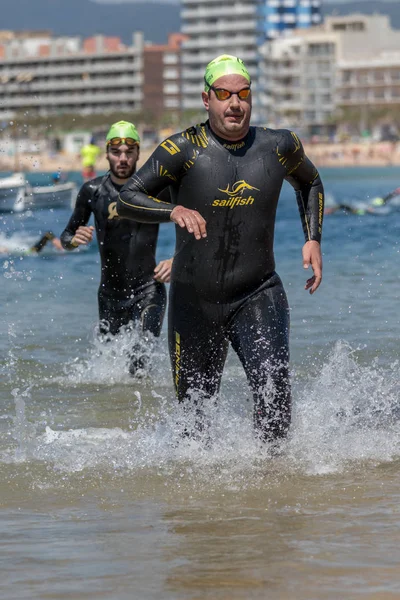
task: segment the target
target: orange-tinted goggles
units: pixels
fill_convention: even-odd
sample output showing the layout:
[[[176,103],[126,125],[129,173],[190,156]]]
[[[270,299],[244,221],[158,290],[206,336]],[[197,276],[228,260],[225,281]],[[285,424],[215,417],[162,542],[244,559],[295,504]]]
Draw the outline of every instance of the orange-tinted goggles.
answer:
[[[122,144],[126,144],[129,148],[140,144],[135,139],[128,137],[125,138],[121,137],[114,137],[107,141],[107,145],[118,146]]]
[[[237,95],[240,100],[245,100],[249,98],[251,91],[250,87],[243,88],[238,92],[232,92],[228,90],[221,88],[215,88],[214,86],[210,86],[210,89],[213,90],[216,96],[219,101],[223,101],[227,100],[233,96],[231,95]]]

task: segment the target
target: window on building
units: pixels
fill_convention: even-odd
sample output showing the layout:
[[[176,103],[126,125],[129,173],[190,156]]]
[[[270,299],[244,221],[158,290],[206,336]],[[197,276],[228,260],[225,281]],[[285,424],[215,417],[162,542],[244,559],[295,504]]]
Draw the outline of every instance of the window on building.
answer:
[[[377,82],[381,83],[385,81],[385,72],[382,70],[377,70],[376,72],[375,70],[374,78],[375,82]]]
[[[308,122],[312,122],[316,120],[316,111],[306,111],[305,114],[305,118]]]
[[[385,99],[385,89],[375,89],[373,93],[375,99],[382,100],[380,99]]]
[[[179,87],[178,83],[168,83],[163,86],[163,92],[166,94],[178,94],[179,92]]]
[[[179,60],[178,54],[176,53],[165,53],[163,57],[163,61],[165,65],[177,64]]]
[[[353,72],[351,71],[343,71],[342,74],[342,81],[344,84],[349,83],[350,83],[353,77]]]
[[[163,76],[166,79],[175,79],[175,80],[179,78],[179,70],[176,68],[168,67],[164,69]]]
[[[369,73],[365,71],[362,71],[357,74],[357,82],[363,84],[368,84],[370,80],[370,78]]]

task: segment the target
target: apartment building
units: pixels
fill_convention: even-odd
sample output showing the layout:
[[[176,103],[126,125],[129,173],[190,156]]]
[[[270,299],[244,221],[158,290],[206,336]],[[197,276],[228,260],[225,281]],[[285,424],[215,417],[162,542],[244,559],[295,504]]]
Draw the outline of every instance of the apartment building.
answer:
[[[385,107],[391,107],[400,109],[400,49],[399,51],[383,52],[370,59],[346,60],[340,61],[336,91],[336,100],[339,107],[346,108],[363,107],[373,109],[381,109]]]
[[[262,57],[260,83],[264,91],[262,101],[268,115],[269,125],[276,127],[294,127],[309,134],[328,133],[334,128],[333,117],[342,106],[363,106],[367,103],[376,106],[395,104],[400,100],[400,50],[400,31],[391,29],[388,17],[381,15],[371,16],[356,14],[342,17],[328,17],[321,26],[304,30],[294,30],[291,35],[268,42],[261,48]]]
[[[51,38],[50,35],[33,36],[24,38],[16,37],[0,45],[0,119],[26,114],[44,116],[65,113],[77,113],[84,114],[110,112],[130,112],[140,110],[142,106],[143,92],[143,35],[139,32],[133,34],[132,45],[125,47],[117,37],[107,37],[100,35],[84,40],[77,38]]]
[[[231,54],[241,57],[246,63],[253,81],[253,117],[257,120],[262,119],[263,111],[261,100],[262,88],[259,81],[261,56],[258,49],[267,39],[279,37],[284,31],[298,27],[308,27],[321,22],[320,0],[182,0],[181,18],[182,22],[182,32],[189,36],[189,40],[183,44],[182,54],[183,106],[188,109],[202,109],[201,95],[205,65],[219,54]]]
[[[182,22],[182,32],[190,38],[182,44],[182,75],[183,109],[202,109],[201,93],[204,88],[204,70],[207,63],[220,54],[231,54],[240,56],[245,62],[254,81],[257,76],[258,55],[257,46],[257,3],[253,0],[182,0],[181,18]]]
[[[343,40],[343,48],[338,60],[336,88],[336,102],[338,107],[347,108],[361,107],[364,113],[369,109],[400,108],[400,31],[391,29],[388,17],[376,14],[373,18],[362,18],[355,14],[353,20],[343,25],[337,20],[336,27],[350,26],[352,30],[356,29],[358,35],[346,36]],[[360,36],[364,37],[362,46],[356,43]]]
[[[301,28],[307,28],[322,23],[321,8],[321,0],[265,0],[258,3],[259,29],[262,43],[266,40],[279,38],[289,30]]]
[[[337,34],[328,35],[311,31],[304,35],[295,35],[291,37],[278,39],[263,46],[262,51],[264,61],[261,69],[260,84],[263,88],[263,95],[262,100],[268,116],[268,124],[273,127],[293,127],[304,130],[308,133],[318,133],[322,129],[329,129],[329,121],[335,107],[334,93],[335,89],[337,56]]]
[[[181,111],[181,51],[182,43],[189,38],[185,35],[177,33],[169,35],[167,44],[163,45],[147,45],[144,47],[143,64],[143,107],[145,111],[157,118],[164,114],[172,111],[177,112]]]

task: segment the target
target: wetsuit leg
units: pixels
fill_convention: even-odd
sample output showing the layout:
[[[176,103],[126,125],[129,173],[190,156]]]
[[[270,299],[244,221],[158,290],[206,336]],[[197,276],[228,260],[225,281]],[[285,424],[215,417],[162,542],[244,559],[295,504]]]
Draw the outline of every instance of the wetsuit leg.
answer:
[[[204,427],[202,405],[218,393],[228,348],[228,341],[223,331],[220,307],[204,301],[193,296],[193,291],[191,287],[172,283],[170,290],[169,313],[169,347],[173,378],[178,400],[185,403],[189,412],[195,407],[197,418],[195,429],[202,431]]]
[[[115,335],[118,333],[122,326],[127,325],[130,319],[129,312],[126,308],[119,306],[120,302],[114,298],[105,295],[99,292],[98,297],[99,319],[100,319],[99,328],[100,334],[106,335],[108,334]]]
[[[142,335],[141,339],[133,346],[130,361],[129,371],[133,375],[137,373],[138,369],[148,370],[151,359],[153,337],[159,337],[161,332],[166,306],[166,294],[165,285],[155,281],[145,292],[139,295],[140,299],[133,304],[129,320],[134,322],[139,328]]]
[[[135,317],[136,315],[140,318],[142,333],[149,332],[155,337],[159,337],[163,322],[166,305],[166,292],[165,285],[156,281],[138,303],[136,306],[140,315],[140,317],[135,310]]]
[[[245,370],[247,378],[253,393],[254,403],[254,425],[257,433],[263,441],[269,441],[286,436],[291,421],[291,393],[289,377],[289,309],[286,295],[279,277],[275,273],[263,289],[247,300],[232,317],[229,326],[229,338]]]
[[[122,327],[133,326],[140,334],[140,339],[137,339],[129,353],[130,359],[129,370],[132,375],[136,374],[139,369],[148,370],[151,358],[151,353],[153,345],[153,337],[159,337],[162,327],[166,304],[166,292],[164,283],[154,282],[132,290],[132,298],[124,299],[106,295],[100,292],[98,296],[100,324],[100,333],[104,335],[109,334],[114,335],[118,334]]]

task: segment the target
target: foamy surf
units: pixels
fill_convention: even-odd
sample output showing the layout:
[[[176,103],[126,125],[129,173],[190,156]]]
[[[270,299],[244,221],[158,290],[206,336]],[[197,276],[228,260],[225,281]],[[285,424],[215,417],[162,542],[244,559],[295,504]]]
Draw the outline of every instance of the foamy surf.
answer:
[[[296,382],[292,425],[288,439],[281,444],[278,455],[270,446],[263,444],[255,437],[252,426],[252,406],[248,389],[240,373],[233,377],[231,372],[241,368],[229,365],[230,376],[223,381],[220,400],[204,405],[205,418],[210,424],[203,436],[185,437],[182,432],[195,430],[195,414],[176,402],[172,390],[161,394],[152,388],[148,392],[132,390],[132,404],[126,416],[126,428],[86,427],[62,430],[27,422],[24,403],[29,403],[29,392],[15,391],[16,414],[13,436],[16,443],[2,457],[6,462],[38,461],[53,465],[54,470],[69,473],[96,470],[107,472],[111,476],[127,472],[138,475],[146,472],[165,477],[181,475],[204,484],[208,482],[223,482],[227,485],[249,485],[263,478],[266,472],[277,470],[282,477],[301,472],[308,475],[322,475],[344,471],[352,465],[367,461],[380,462],[390,461],[400,456],[399,383],[399,363],[383,368],[374,363],[368,366],[360,365],[350,344],[339,342],[321,366],[319,374],[300,384]]]
[[[64,375],[55,380],[61,383],[75,386],[95,383],[108,386],[119,385],[130,385],[138,381],[144,381],[156,377],[159,381],[171,380],[169,359],[164,349],[166,345],[165,338],[155,338],[150,334],[146,334],[146,339],[135,329],[129,330],[123,327],[119,335],[99,336],[96,328],[86,355],[82,357],[77,357],[67,363],[64,368]],[[137,373],[132,376],[129,372],[130,356],[132,352],[132,348],[146,355],[147,359],[146,369],[137,369]]]

